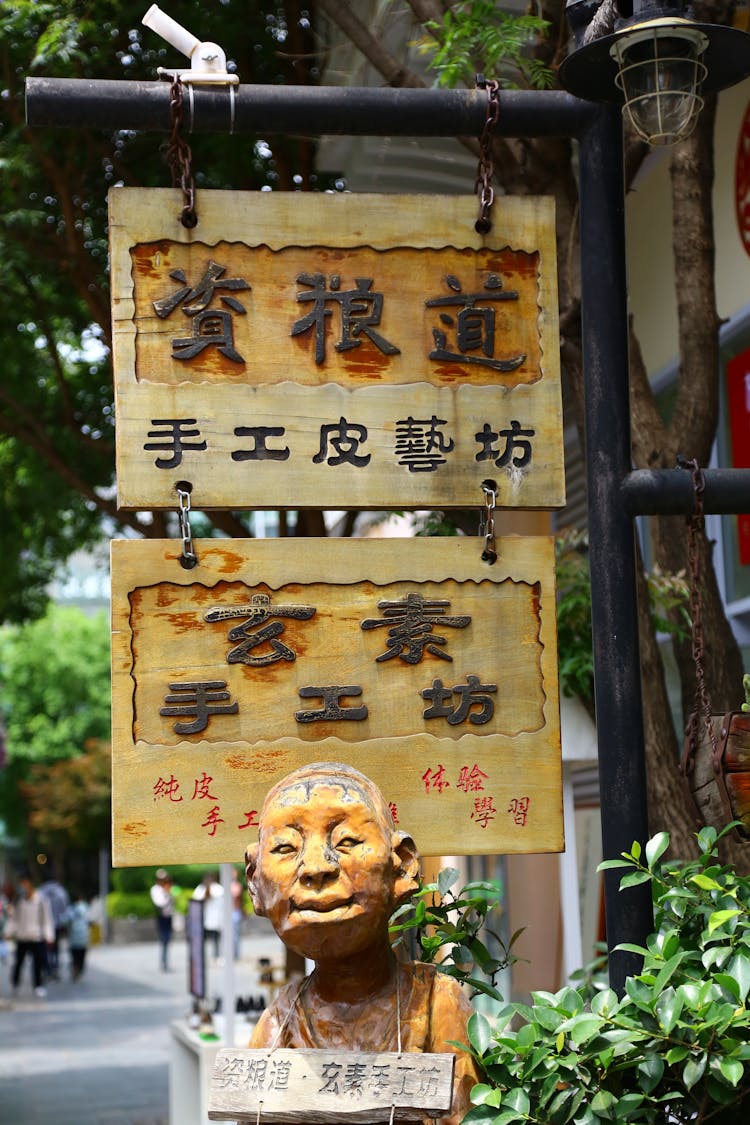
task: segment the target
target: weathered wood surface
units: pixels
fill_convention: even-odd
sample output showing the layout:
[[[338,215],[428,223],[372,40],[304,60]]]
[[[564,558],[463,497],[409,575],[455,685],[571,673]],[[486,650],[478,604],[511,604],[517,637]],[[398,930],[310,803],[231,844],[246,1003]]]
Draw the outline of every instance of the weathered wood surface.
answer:
[[[113,775],[114,856],[116,864],[234,861],[257,835],[257,814],[269,786],[300,764],[320,760],[347,761],[374,779],[424,854],[554,851],[563,847],[553,541],[548,536],[498,539],[498,562],[482,563],[479,539],[343,540],[196,540],[197,566],[190,571],[180,567],[180,541],[117,541],[112,544]],[[198,690],[204,690],[204,727],[185,730],[198,718]]]
[[[242,1049],[223,1048],[217,1054],[210,1083],[208,1103],[208,1119],[279,1125],[283,1122],[308,1122],[312,1125],[334,1125],[337,1121],[357,1123],[388,1122],[392,1104],[396,1109],[395,1120],[415,1120],[442,1115],[450,1110],[455,1056],[451,1054],[379,1053],[328,1050]]]
[[[483,239],[474,231],[475,197],[326,195],[273,193],[198,192],[199,226],[189,232],[178,223],[179,194],[169,190],[117,189],[109,196],[117,449],[118,503],[125,508],[174,506],[176,480],[191,480],[196,508],[275,508],[284,496],[289,506],[384,508],[477,505],[483,479],[496,479],[499,507],[552,508],[565,504],[553,201],[546,198],[504,198],[493,206],[493,230]]]
[[[741,820],[746,835],[750,836],[750,713],[734,712],[725,715],[713,715],[711,719],[712,727],[717,746],[726,745],[719,774],[714,768],[711,742],[706,732],[698,745],[693,768],[688,780],[701,822],[721,830],[732,820]],[[728,808],[722,796],[722,778],[727,792]]]

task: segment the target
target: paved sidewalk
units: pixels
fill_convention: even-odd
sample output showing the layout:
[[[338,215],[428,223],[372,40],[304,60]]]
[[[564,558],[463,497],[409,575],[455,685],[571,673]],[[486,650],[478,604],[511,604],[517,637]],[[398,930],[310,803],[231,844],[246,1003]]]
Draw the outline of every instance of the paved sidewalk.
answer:
[[[170,946],[170,972],[160,972],[158,943],[96,946],[88,951],[85,975],[75,984],[67,979],[48,983],[46,999],[36,998],[31,987],[27,959],[17,997],[9,1000],[8,967],[0,973],[0,1121],[9,1125],[41,1125],[42,1121],[63,1125],[165,1125],[168,1121],[168,1074],[171,1042],[170,1021],[185,1017],[189,1009],[186,942],[177,935]],[[252,931],[242,938],[241,959],[235,963],[236,994],[240,996],[257,995],[257,960],[262,956],[282,962],[283,948],[264,919],[252,919]],[[207,949],[208,990],[211,996],[221,995],[224,969],[210,962]],[[67,950],[63,965],[68,977]],[[238,1024],[246,1017],[237,1014]]]

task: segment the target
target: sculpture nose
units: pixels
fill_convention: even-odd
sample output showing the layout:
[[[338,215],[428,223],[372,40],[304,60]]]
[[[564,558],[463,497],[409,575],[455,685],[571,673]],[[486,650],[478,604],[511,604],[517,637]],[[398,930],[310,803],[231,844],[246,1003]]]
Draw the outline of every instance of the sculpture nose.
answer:
[[[317,885],[329,880],[338,874],[339,866],[337,854],[327,841],[323,839],[311,839],[306,842],[300,860],[300,878],[308,885]]]

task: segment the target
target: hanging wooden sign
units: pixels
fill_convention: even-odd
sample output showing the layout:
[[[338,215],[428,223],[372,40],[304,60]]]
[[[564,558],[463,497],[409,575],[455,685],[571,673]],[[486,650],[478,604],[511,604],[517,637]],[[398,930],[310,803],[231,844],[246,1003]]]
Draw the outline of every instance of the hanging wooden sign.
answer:
[[[387,1122],[393,1106],[397,1119],[418,1122],[430,1117],[437,1118],[449,1113],[452,1101],[455,1054],[443,1053],[345,1051],[326,1049],[260,1049],[222,1048],[216,1055],[209,1089],[208,1112],[209,1121],[263,1122],[267,1125],[306,1123],[313,1125],[361,1125],[372,1122]]]
[[[475,233],[476,197],[280,193],[198,192],[198,226],[189,231],[178,222],[181,196],[172,190],[114,188],[108,194],[116,409],[118,503],[123,509],[176,507],[176,482],[191,482],[195,508],[277,508],[283,496],[287,507],[370,508],[471,506],[480,502],[482,480],[496,480],[499,507],[552,508],[565,504],[553,200],[548,198],[504,197],[494,204],[490,234]]]
[[[346,761],[374,779],[424,855],[554,851],[562,848],[561,771],[553,542],[548,536],[499,539],[496,564],[481,561],[481,541],[474,538],[390,540],[196,540],[197,567],[182,567],[180,541],[114,541],[112,547],[113,832],[115,865],[236,861],[257,834],[258,814],[269,786],[299,765],[319,760]]]

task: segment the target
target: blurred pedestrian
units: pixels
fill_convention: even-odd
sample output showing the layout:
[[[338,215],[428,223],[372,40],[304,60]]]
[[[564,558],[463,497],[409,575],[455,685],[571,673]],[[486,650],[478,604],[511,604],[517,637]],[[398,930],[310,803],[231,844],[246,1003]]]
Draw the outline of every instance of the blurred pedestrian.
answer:
[[[4,993],[6,970],[9,960],[9,945],[8,941],[10,926],[11,907],[8,894],[5,889],[0,892],[0,994]]]
[[[71,977],[73,981],[77,981],[84,971],[86,954],[89,943],[89,928],[90,924],[88,903],[82,894],[75,893],[67,914],[68,939],[71,955]]]
[[[51,980],[59,980],[60,970],[61,940],[66,936],[66,922],[67,912],[70,906],[69,894],[62,884],[56,879],[54,870],[51,865],[48,869],[48,877],[41,885],[39,890],[46,900],[50,908],[52,916],[54,929],[54,940],[47,946],[46,957],[47,971]]]
[[[237,870],[233,868],[233,875],[230,886],[230,890],[232,897],[233,956],[234,960],[238,960],[240,955],[241,922],[246,910],[245,903],[245,884],[240,880]]]
[[[155,871],[155,883],[150,890],[150,896],[156,911],[157,928],[160,945],[160,955],[161,967],[163,971],[168,971],[168,951],[172,933],[174,909],[174,901],[172,893],[172,881],[167,870],[160,868]]]
[[[25,873],[18,879],[18,889],[14,905],[11,931],[16,943],[16,949],[11,981],[14,992],[18,989],[22,968],[27,955],[31,955],[34,991],[37,996],[43,997],[47,994],[43,984],[43,974],[46,947],[54,943],[55,931],[52,915],[47,899],[35,887],[30,875]]]
[[[203,920],[204,928],[204,936],[213,944],[214,959],[219,961],[221,950],[221,934],[223,926],[223,901],[224,889],[213,873],[207,873],[201,883],[195,890],[192,897],[204,902]]]

